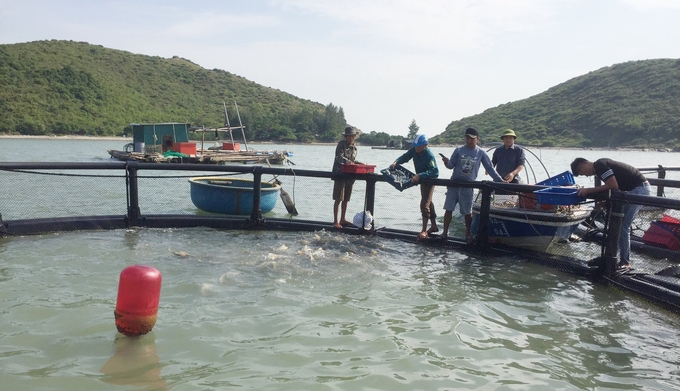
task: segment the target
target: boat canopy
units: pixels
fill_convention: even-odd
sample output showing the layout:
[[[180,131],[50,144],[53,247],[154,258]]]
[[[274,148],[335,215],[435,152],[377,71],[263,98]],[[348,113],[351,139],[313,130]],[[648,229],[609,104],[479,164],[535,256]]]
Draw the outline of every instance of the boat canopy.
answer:
[[[147,146],[163,145],[164,140],[171,140],[169,144],[180,142],[188,142],[189,140],[188,133],[190,125],[189,123],[146,123],[144,124],[131,124],[134,143],[143,143]]]

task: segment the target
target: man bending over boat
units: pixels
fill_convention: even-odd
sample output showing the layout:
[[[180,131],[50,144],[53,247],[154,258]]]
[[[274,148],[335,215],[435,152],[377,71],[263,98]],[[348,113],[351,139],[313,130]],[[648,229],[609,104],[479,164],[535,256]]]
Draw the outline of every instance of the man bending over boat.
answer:
[[[454,169],[450,180],[467,181],[472,181],[476,180],[479,170],[480,164],[484,166],[488,174],[497,182],[502,182],[503,178],[496,172],[489,157],[486,152],[477,146],[479,136],[478,131],[471,127],[466,129],[465,134],[465,144],[455,149],[450,159],[442,155],[442,160],[447,168]],[[466,240],[469,244],[475,241],[470,232],[472,220],[472,203],[474,192],[474,188],[451,187],[447,187],[446,199],[444,207],[445,211],[442,239],[446,239],[448,235],[448,230],[452,217],[452,213],[458,203],[460,214],[464,216],[465,222],[465,232]]]
[[[390,165],[390,169],[394,169],[397,164],[401,164],[413,159],[416,174],[410,179],[414,183],[418,183],[420,179],[437,178],[439,174],[435,156],[428,147],[429,142],[425,134],[417,134],[413,141],[413,147],[397,159]],[[421,196],[420,209],[422,217],[422,228],[417,239],[424,239],[428,237],[429,233],[433,233],[439,231],[436,221],[436,215],[435,208],[432,202],[432,198],[434,191],[434,185],[428,184],[420,184]],[[428,221],[431,221],[431,227],[427,230]]]
[[[638,169],[627,164],[606,158],[599,159],[594,162],[590,162],[584,158],[578,157],[571,164],[571,170],[574,175],[579,175],[590,176],[597,175],[603,183],[603,185],[591,188],[580,188],[577,195],[584,197],[594,193],[609,190],[616,190],[625,191],[635,195],[651,195],[651,188],[649,183],[644,176]],[[641,209],[641,205],[627,203],[624,207],[624,216],[621,223],[622,227],[619,239],[619,245],[620,259],[618,267],[624,269],[630,269],[630,228],[637,212]]]
[[[354,181],[353,179],[334,179],[333,195],[334,205],[333,209],[334,215],[334,227],[339,229],[352,224],[346,218],[346,214],[348,203],[351,197]],[[351,126],[346,127],[343,135],[344,139],[339,142],[336,147],[332,172],[337,173],[342,173],[342,164],[362,164],[356,161],[357,151],[354,141],[357,135],[356,128]],[[341,208],[340,220],[338,220],[338,212]]]

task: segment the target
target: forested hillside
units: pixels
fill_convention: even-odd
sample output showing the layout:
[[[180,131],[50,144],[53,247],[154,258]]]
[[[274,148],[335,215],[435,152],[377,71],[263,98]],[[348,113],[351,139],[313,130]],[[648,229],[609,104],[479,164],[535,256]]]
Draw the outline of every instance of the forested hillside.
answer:
[[[680,148],[680,59],[657,59],[623,63],[600,69],[570,80],[535,96],[489,109],[477,115],[451,122],[444,133],[434,138],[432,142],[459,144],[463,142],[463,130],[470,125],[478,128],[486,141],[499,141],[498,137],[506,127],[514,129],[519,135],[518,143],[529,145],[573,147],[618,147],[622,146]]]
[[[224,124],[223,102],[227,102],[231,125],[239,123],[232,102],[237,101],[248,140],[304,142],[338,140],[346,123],[342,108],[330,103],[326,105],[299,98],[285,92],[263,86],[223,70],[208,70],[180,57],[164,58],[136,54],[81,42],[51,40],[0,46],[0,133],[35,135],[54,134],[122,135],[130,123],[153,122],[188,122],[195,126],[218,127]],[[482,132],[482,141],[496,141],[503,129],[512,128],[519,134],[519,143],[526,145],[571,147],[659,147],[680,149],[680,59],[658,59],[623,63],[600,69],[570,80],[535,96],[489,109],[479,114],[451,122],[443,133],[430,139],[431,143],[461,144],[465,127],[474,126]],[[394,137],[384,133],[370,132],[357,140],[365,144],[383,144]]]
[[[310,141],[332,141],[337,139],[346,125],[342,108],[332,104],[324,105],[299,98],[281,91],[263,86],[223,70],[207,70],[188,60],[176,57],[164,58],[136,54],[81,42],[51,40],[0,46],[0,133],[14,133],[30,135],[61,134],[121,135],[130,123],[155,122],[188,122],[195,126],[218,127],[224,124],[223,102],[227,103],[232,125],[238,124],[233,102],[238,102],[241,118],[246,126],[246,134],[251,140]]]

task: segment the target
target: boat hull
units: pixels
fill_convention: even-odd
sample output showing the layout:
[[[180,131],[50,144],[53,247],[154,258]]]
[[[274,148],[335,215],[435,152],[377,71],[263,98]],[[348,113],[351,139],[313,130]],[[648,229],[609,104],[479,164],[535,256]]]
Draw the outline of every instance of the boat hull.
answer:
[[[234,215],[250,215],[252,211],[254,181],[246,179],[225,177],[196,177],[190,179],[190,193],[193,204],[199,209],[205,212]],[[260,196],[260,209],[263,214],[269,212],[274,208],[279,197],[280,186],[276,184],[262,182]]]
[[[567,213],[554,211],[530,210],[514,207],[495,207],[491,206],[487,224],[489,240],[511,246],[540,250],[546,250],[553,242],[566,242],[579,224],[589,217],[591,211],[584,209],[571,210]],[[476,234],[479,228],[480,210],[479,205],[475,204],[473,208],[473,220],[471,228],[472,233]]]
[[[175,163],[198,164],[209,164],[220,165],[236,163],[251,164],[281,165],[288,162],[288,152],[270,151],[235,151],[213,150],[206,149],[197,151],[198,154],[182,156],[170,155],[166,156],[160,153],[154,153],[131,151],[108,150],[110,157],[122,161],[135,161],[151,163]]]

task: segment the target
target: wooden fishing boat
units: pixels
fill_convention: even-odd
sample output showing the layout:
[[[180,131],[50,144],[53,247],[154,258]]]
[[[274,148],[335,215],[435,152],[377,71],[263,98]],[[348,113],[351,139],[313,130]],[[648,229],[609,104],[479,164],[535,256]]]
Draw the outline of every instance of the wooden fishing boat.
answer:
[[[256,150],[249,148],[244,131],[245,127],[242,123],[238,126],[230,126],[226,105],[223,103],[225,115],[225,126],[220,128],[191,127],[189,123],[157,123],[131,124],[133,142],[125,145],[123,150],[108,150],[109,155],[117,160],[162,163],[220,164],[239,163],[277,165],[286,163],[292,163],[288,158],[292,156],[292,152],[288,151],[264,150]],[[205,133],[214,133],[216,137],[220,133],[228,134],[229,138],[220,143],[216,141],[214,146],[206,147],[205,142]],[[245,149],[241,149],[240,143],[235,142],[232,132],[240,129]],[[189,131],[201,134],[201,143],[189,142]],[[234,102],[239,119],[238,106]]]
[[[254,181],[249,179],[214,176],[210,177],[195,177],[189,179],[191,200],[196,207],[205,212],[235,215],[251,215],[252,209],[254,186]],[[275,206],[279,196],[280,186],[275,183],[261,182],[260,207],[262,213],[270,212]]]
[[[180,163],[203,164],[228,164],[235,163],[254,164],[281,165],[287,162],[292,163],[288,158],[290,154],[286,151],[258,151],[254,150],[246,151],[214,150],[197,150],[194,145],[194,151],[189,153],[174,151],[164,153],[143,151],[139,152],[126,150],[122,151],[118,150],[109,150],[108,152],[112,158],[123,161],[135,161],[151,163]],[[185,144],[194,144],[192,143],[182,143]]]

